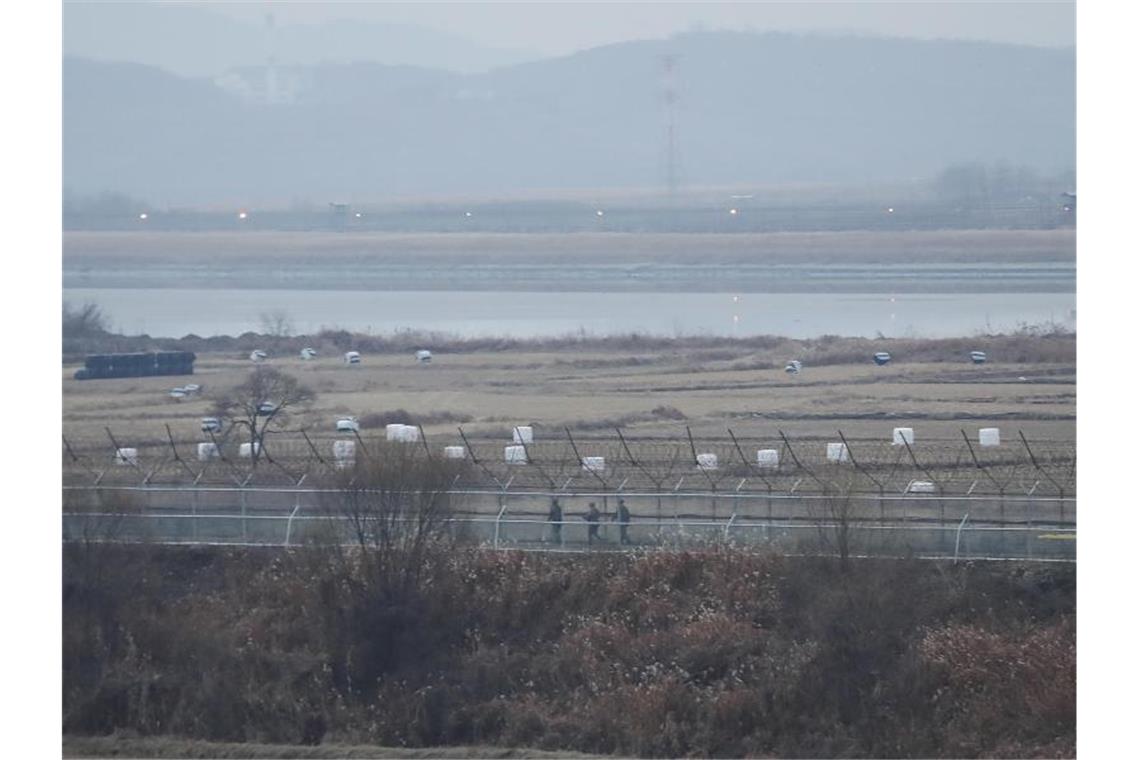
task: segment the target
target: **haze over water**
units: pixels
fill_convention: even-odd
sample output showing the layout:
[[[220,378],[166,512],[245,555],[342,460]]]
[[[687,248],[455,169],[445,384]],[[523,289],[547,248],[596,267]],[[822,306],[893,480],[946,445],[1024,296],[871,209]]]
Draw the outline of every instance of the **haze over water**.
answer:
[[[113,325],[122,332],[163,337],[231,335],[260,330],[260,315],[280,309],[288,313],[297,334],[312,334],[326,327],[381,334],[404,329],[442,332],[465,337],[481,336],[546,337],[578,333],[601,335],[637,332],[664,336],[681,335],[741,336],[765,333],[805,339],[827,334],[872,337],[952,337],[1014,330],[1020,325],[1053,322],[1075,330],[1075,293],[946,293],[897,295],[845,293],[705,293],[368,291],[286,290],[108,289],[64,289],[64,299],[71,303],[96,302],[109,312]]]

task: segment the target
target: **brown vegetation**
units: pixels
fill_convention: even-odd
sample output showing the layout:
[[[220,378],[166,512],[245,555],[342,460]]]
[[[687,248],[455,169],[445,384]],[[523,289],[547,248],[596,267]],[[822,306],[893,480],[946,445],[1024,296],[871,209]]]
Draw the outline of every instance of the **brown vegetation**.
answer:
[[[65,548],[64,731],[69,734],[106,734],[122,730],[216,741],[373,743],[391,746],[500,745],[644,756],[1070,756],[1075,753],[1075,575],[1072,568],[862,561],[850,565],[826,559],[790,559],[724,550],[698,554],[552,556],[449,548],[417,554],[418,576],[395,595],[359,564],[316,546],[290,552],[102,546],[105,570],[96,582],[73,545]]]
[[[379,335],[353,333],[346,330],[325,329],[314,335],[291,336],[251,333],[235,336],[160,338],[93,333],[82,345],[81,352],[184,350],[200,353],[226,353],[242,359],[255,349],[267,350],[274,356],[296,356],[302,347],[313,347],[323,356],[335,356],[347,350],[357,350],[369,355],[411,354],[427,345],[437,354],[460,354],[518,352],[576,352],[623,353],[620,357],[558,360],[563,365],[579,369],[646,366],[661,361],[655,357],[634,355],[640,352],[700,352],[702,361],[735,360],[743,353],[750,353],[750,360],[735,367],[741,369],[763,369],[781,366],[790,358],[799,358],[806,367],[868,362],[868,356],[883,349],[915,362],[960,362],[973,350],[985,351],[1012,363],[1075,362],[1076,335],[1057,325],[1024,325],[1013,333],[956,338],[861,338],[828,336],[812,339],[795,339],[766,335],[740,337],[708,336],[669,337],[637,333],[596,336],[581,334],[537,338],[493,337],[458,337],[450,334],[408,330]],[[81,361],[81,353],[70,351],[65,343],[64,360]]]

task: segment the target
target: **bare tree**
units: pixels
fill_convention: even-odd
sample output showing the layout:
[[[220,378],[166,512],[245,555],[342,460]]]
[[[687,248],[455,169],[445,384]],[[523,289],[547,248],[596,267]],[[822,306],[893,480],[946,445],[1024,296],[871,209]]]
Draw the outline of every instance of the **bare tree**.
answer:
[[[290,337],[294,332],[295,328],[292,317],[286,309],[275,309],[270,311],[262,312],[259,317],[262,333],[275,338],[281,338]]]
[[[76,338],[96,336],[108,332],[109,321],[107,316],[98,305],[92,302],[87,302],[77,307],[65,303],[63,307],[62,322],[62,333],[65,338]]]
[[[838,476],[827,482],[821,499],[807,501],[809,514],[816,526],[823,551],[837,555],[842,565],[846,567],[852,552],[854,535],[868,517],[866,503],[856,497],[854,477],[848,474]]]
[[[293,376],[271,367],[259,366],[252,371],[243,382],[214,396],[214,414],[221,420],[246,429],[251,447],[251,461],[255,467],[260,457],[266,433],[274,429],[280,429],[295,409],[308,406],[317,396],[309,387],[303,385]]]
[[[335,477],[334,502],[329,510],[331,516],[347,525],[352,543],[358,548],[363,578],[371,588],[385,596],[398,598],[416,588],[429,554],[435,550],[450,547],[456,536],[449,523],[454,504],[450,488],[466,463],[419,456],[414,448],[401,445],[389,445],[380,447],[379,456],[358,461],[355,467],[339,472]]]

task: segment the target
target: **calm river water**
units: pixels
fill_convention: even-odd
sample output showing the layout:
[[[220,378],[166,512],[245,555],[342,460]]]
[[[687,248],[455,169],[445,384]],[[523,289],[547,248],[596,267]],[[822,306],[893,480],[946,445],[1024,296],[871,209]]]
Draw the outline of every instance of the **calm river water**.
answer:
[[[414,291],[65,288],[64,299],[73,305],[91,301],[100,305],[120,332],[163,337],[230,335],[259,330],[263,313],[279,310],[287,311],[297,334],[313,333],[325,327],[377,333],[408,329],[472,336],[538,337],[582,333],[600,335],[640,332],[658,335],[702,335],[735,336],[770,334],[801,338],[823,335],[909,337],[949,337],[1015,330],[1019,324],[1054,322],[1075,329],[1075,293],[948,293],[907,295],[806,293],[670,293],[510,292]]]

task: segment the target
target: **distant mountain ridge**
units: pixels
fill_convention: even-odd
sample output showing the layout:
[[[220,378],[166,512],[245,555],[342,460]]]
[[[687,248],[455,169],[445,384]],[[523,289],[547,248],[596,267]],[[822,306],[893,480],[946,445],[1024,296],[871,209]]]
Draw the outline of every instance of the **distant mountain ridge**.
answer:
[[[265,2],[266,23],[248,23],[214,11],[208,3],[113,1],[81,2],[70,0],[64,3],[64,55],[102,60],[136,61],[187,77],[212,77],[232,68],[264,64],[270,57],[285,66],[312,65],[323,62],[371,61],[395,65],[429,66],[463,72],[481,71],[538,57],[533,52],[485,47],[458,35],[412,25],[379,23],[357,20],[333,20],[318,24],[281,24],[271,21],[273,5]]]
[[[983,43],[701,31],[663,40],[620,43],[566,56],[469,74],[371,63],[281,67],[278,78],[296,77],[287,102],[268,104],[206,79],[185,79],[145,66],[67,58],[64,67],[64,186],[79,192],[121,191],[162,205],[397,197],[402,195],[497,194],[552,188],[661,187],[666,156],[661,56],[677,55],[677,153],[680,179],[687,184],[925,180],[954,162],[1009,163],[1051,172],[1073,167],[1075,160],[1075,51]],[[230,71],[231,81],[258,82],[258,67]]]

